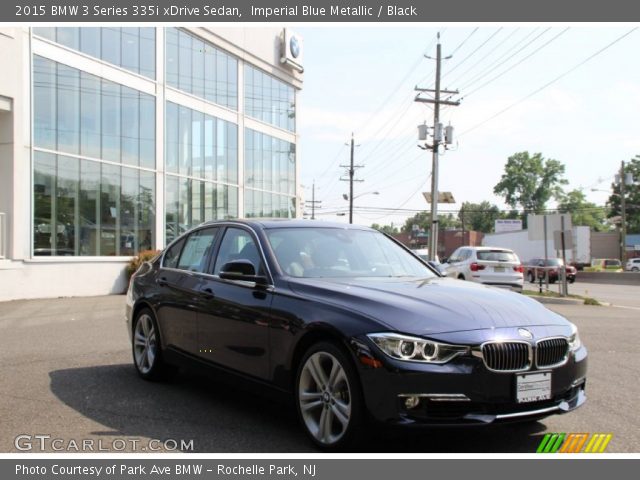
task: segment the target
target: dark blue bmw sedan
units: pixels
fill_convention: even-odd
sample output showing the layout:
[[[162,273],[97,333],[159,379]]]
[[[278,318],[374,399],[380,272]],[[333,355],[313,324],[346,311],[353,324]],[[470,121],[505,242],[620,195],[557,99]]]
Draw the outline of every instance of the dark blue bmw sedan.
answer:
[[[488,424],[506,421],[528,421],[574,410],[585,402],[587,354],[574,324],[521,294],[444,277],[400,244],[384,234],[365,227],[300,220],[242,220],[205,223],[176,239],[156,259],[142,265],[132,278],[127,296],[127,327],[131,337],[134,364],[142,379],[160,380],[169,364],[182,364],[185,360],[229,372],[293,395],[301,424],[315,445],[327,450],[344,448],[360,434],[362,422],[371,417],[379,422],[406,425]]]

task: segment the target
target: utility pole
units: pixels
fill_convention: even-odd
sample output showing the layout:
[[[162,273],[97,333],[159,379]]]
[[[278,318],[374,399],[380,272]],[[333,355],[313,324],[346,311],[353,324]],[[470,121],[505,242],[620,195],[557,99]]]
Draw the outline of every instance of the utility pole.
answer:
[[[343,168],[347,168],[348,178],[341,177],[340,181],[349,181],[349,193],[348,197],[349,203],[349,224],[353,224],[353,215],[354,193],[353,195],[354,187],[354,182],[363,182],[364,180],[355,178],[355,168],[363,168],[363,165],[354,165],[354,155],[355,145],[353,133],[352,134],[350,143],[345,145],[350,145],[350,165],[339,165]]]
[[[624,268],[626,261],[626,203],[625,194],[626,186],[625,163],[624,161],[621,162],[620,177],[620,195],[621,217],[621,262]]]
[[[438,186],[439,148],[443,141],[443,128],[440,122],[440,105],[458,106],[460,101],[441,100],[441,94],[457,95],[459,91],[441,90],[441,67],[442,59],[441,46],[438,33],[437,53],[436,56],[435,89],[425,89],[416,87],[415,90],[419,92],[414,101],[425,103],[429,103],[434,105],[433,130],[433,145],[426,145],[426,149],[432,150],[431,195],[431,206],[429,244],[429,258],[432,262],[436,260],[438,244],[438,201],[439,197]],[[450,132],[445,140],[445,146],[452,143],[452,134],[453,128],[449,126],[446,131]],[[435,94],[433,99],[420,97],[421,92],[427,92]],[[426,58],[432,59],[434,58],[425,55]],[[452,58],[450,55],[444,59]]]
[[[310,201],[306,201],[307,206],[311,206],[311,219],[315,221],[315,214],[316,208],[321,208],[321,205],[322,201],[320,200],[315,200],[315,179],[312,184],[312,200]]]

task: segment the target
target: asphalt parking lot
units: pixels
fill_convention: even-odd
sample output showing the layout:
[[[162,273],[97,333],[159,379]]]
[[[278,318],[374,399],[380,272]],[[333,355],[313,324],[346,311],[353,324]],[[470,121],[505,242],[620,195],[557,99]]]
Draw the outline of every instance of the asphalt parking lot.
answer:
[[[190,374],[173,378],[167,383],[148,383],[138,378],[131,363],[128,339],[123,322],[124,296],[107,297],[0,302],[0,452],[14,452],[16,435],[45,435],[79,443],[87,439],[109,446],[116,439],[147,439],[192,440],[195,452],[310,452],[313,448],[297,425],[294,410],[290,404],[260,396],[226,382]],[[509,425],[484,428],[447,428],[373,432],[368,443],[357,446],[359,452],[534,452],[545,432],[572,432],[613,433],[608,452],[640,452],[640,384],[636,381],[640,355],[637,339],[640,333],[640,320],[636,309],[574,305],[548,305],[578,325],[583,339],[590,351],[590,368],[587,386],[588,403],[578,411],[527,425]],[[125,451],[134,449],[128,442]]]

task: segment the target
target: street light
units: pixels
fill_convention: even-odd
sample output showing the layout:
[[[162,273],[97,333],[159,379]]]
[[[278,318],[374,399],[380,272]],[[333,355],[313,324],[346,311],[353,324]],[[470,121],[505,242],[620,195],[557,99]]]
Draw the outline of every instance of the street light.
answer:
[[[353,197],[353,201],[354,200],[363,196],[371,194],[372,195],[378,195],[381,193],[377,191],[371,191],[369,192],[365,192],[360,194]],[[348,194],[343,194],[343,199],[347,201],[349,200],[349,198]]]
[[[351,225],[353,218],[353,208],[354,200],[360,197],[367,195],[379,195],[379,191],[371,191],[369,192],[365,192],[361,194],[354,196],[350,199],[348,194],[343,194],[343,199],[347,201],[349,201],[349,222]]]

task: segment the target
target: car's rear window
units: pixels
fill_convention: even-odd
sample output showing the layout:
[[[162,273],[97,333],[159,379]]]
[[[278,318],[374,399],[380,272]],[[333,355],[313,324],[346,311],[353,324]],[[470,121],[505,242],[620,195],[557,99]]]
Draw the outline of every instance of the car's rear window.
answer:
[[[477,259],[483,261],[513,262],[518,262],[518,257],[514,253],[510,251],[500,250],[481,250],[477,252]]]

